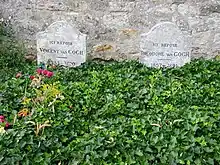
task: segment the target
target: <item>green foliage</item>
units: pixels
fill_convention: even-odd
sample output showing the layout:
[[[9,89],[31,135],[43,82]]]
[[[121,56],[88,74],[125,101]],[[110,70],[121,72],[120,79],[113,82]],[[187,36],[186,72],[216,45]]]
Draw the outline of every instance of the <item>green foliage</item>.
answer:
[[[220,164],[220,89],[220,61],[211,61],[197,60],[181,68],[173,69],[150,69],[136,62],[110,63],[106,64],[88,63],[77,68],[67,69],[58,68],[54,71],[55,77],[43,79],[39,88],[30,86],[32,80],[24,76],[18,79],[13,78],[0,85],[0,115],[4,115],[14,126],[0,136],[0,165],[20,164],[24,165],[29,164],[55,164],[68,165],[79,164],[86,165],[97,164],[108,165],[112,164],[119,165],[163,165],[167,164],[174,165],[216,165]],[[24,108],[29,110],[31,115],[19,118],[16,114]]]
[[[6,74],[10,74],[11,75],[17,72],[18,70],[18,68],[24,68],[24,66],[26,66],[24,58],[25,50],[22,44],[19,43],[13,36],[13,32],[10,25],[5,21],[1,22],[0,20],[0,71],[1,81],[4,81],[5,79],[8,75]]]

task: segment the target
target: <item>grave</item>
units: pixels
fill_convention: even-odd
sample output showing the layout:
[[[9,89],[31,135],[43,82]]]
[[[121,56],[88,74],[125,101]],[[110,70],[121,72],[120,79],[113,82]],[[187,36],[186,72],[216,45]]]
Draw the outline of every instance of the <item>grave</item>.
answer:
[[[156,25],[147,33],[141,35],[141,40],[140,44],[141,54],[140,62],[145,64],[149,67],[153,67],[157,68],[166,67],[170,68],[173,67],[180,67],[184,65],[189,62],[190,62],[191,58],[191,51],[189,38],[182,34],[181,30],[174,24],[170,22],[164,22]]]
[[[48,63],[48,62],[52,63],[56,65],[59,65],[71,67],[75,67],[80,65],[86,61],[86,35],[81,33],[81,32],[72,26],[72,25],[65,21],[57,21],[52,24],[44,31],[37,33],[36,37],[37,41],[37,58],[38,64],[43,63]]]

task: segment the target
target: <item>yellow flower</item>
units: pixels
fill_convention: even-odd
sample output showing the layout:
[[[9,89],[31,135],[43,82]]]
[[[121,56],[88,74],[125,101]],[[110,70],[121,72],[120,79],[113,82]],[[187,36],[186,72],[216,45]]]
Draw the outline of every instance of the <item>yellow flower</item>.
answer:
[[[52,99],[56,98],[57,94],[58,95],[62,93],[59,91],[57,86],[55,85],[57,84],[44,84],[43,86],[42,84],[42,89],[37,91],[37,96],[43,96],[47,99],[49,100]]]
[[[30,98],[24,97],[23,100],[22,104],[25,105],[29,104],[31,100]]]
[[[0,134],[4,134],[6,132],[4,128],[5,127],[0,127]]]
[[[31,87],[35,87],[39,88],[41,85],[42,76],[40,75],[39,75],[33,79],[30,85]]]

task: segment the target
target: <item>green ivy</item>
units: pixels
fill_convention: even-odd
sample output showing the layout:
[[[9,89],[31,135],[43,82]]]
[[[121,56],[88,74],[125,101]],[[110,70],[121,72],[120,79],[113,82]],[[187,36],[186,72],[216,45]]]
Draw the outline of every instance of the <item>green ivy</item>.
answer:
[[[64,99],[55,101],[53,106],[48,106],[47,102],[40,104],[30,104],[27,108],[34,109],[32,116],[28,116],[21,118],[14,118],[23,106],[21,98],[25,95],[29,98],[37,97],[34,89],[28,85],[32,82],[27,78],[19,79],[11,78],[0,85],[0,115],[4,115],[14,125],[0,136],[0,165],[20,164],[25,165],[31,164],[42,165],[47,164],[72,165],[76,164],[83,165],[133,165],[163,165],[167,164],[174,165],[220,165],[220,73],[220,62],[213,60],[197,60],[180,68],[172,69],[156,69],[148,68],[137,62],[114,62],[102,64],[93,62],[85,64],[79,67],[66,69],[58,68],[53,70],[55,74],[53,78],[44,80],[45,84],[56,84]],[[46,127],[36,137],[36,123],[44,123],[49,120],[50,126]]]
[[[10,24],[6,21],[0,21],[0,77],[1,77],[0,81],[5,82],[3,81],[7,80],[8,76],[11,76],[17,72],[27,67],[27,63],[25,63],[24,55],[26,54],[25,49],[23,44],[14,37],[13,31]]]

